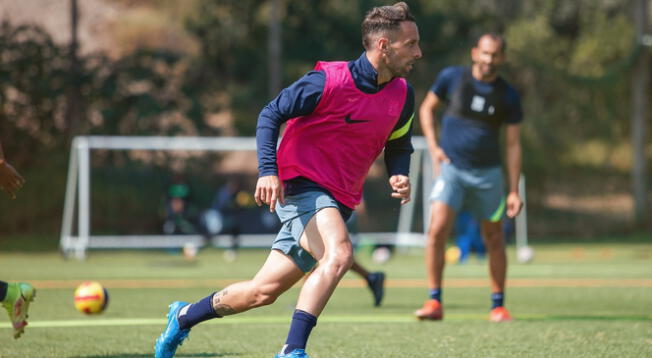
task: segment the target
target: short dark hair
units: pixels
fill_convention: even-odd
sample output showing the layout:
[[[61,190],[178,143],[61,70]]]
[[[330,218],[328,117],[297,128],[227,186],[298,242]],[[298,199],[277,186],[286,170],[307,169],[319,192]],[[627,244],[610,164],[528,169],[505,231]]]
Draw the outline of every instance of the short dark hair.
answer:
[[[364,48],[368,50],[371,45],[371,35],[382,32],[388,32],[398,30],[401,22],[406,21],[415,22],[414,16],[410,13],[408,5],[404,2],[399,2],[389,6],[385,6],[375,7],[368,11],[361,25],[362,40]]]
[[[478,47],[481,39],[486,36],[487,37],[491,38],[491,39],[500,43],[501,51],[503,53],[505,53],[507,48],[507,43],[504,37],[501,35],[497,33],[493,32],[488,32],[480,35],[477,39],[474,47]]]

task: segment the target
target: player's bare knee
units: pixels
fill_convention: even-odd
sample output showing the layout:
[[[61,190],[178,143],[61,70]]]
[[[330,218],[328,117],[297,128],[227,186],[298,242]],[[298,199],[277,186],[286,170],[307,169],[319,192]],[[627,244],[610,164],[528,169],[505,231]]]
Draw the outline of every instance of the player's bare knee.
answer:
[[[340,251],[338,256],[341,261],[343,268],[347,271],[352,267],[354,260],[353,249],[351,244],[350,241],[347,241]]]
[[[353,254],[352,251],[349,251],[349,252],[342,257],[341,256],[342,261],[341,264],[345,271],[347,271],[352,267],[354,260]]]
[[[346,271],[350,269],[354,261],[353,257],[353,248],[349,238],[347,236],[342,242],[342,244],[338,245],[336,252],[334,252],[334,255],[330,255],[332,259],[336,261],[335,263],[340,266]]]
[[[341,250],[335,254],[326,256],[320,261],[320,265],[327,271],[332,273],[337,276],[343,276],[351,267],[353,263],[353,255],[351,250]]]
[[[341,252],[340,254],[333,258],[332,262],[332,266],[337,269],[338,273],[343,272],[344,273],[350,269],[353,263],[353,255],[351,251]]]

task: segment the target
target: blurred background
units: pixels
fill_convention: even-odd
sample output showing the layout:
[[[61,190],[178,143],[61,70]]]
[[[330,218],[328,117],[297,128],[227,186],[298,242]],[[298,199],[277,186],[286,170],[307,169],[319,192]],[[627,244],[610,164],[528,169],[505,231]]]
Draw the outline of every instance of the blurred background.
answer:
[[[0,249],[54,249],[58,246],[71,142],[77,135],[200,136],[254,136],[258,111],[281,90],[312,68],[317,60],[351,60],[362,53],[359,25],[368,8],[394,2],[363,0],[181,0],[3,0],[0,4],[0,136],[7,158],[28,181],[16,200],[0,197]],[[469,52],[477,36],[489,30],[505,34],[509,63],[503,76],[519,90],[524,104],[523,144],[524,150],[523,171],[527,179],[529,239],[589,241],[616,237],[636,241],[651,239],[651,176],[646,175],[652,156],[649,104],[650,55],[648,0],[540,0],[408,0],[419,25],[423,57],[409,78],[419,104],[441,68],[454,64],[470,64]],[[100,150],[93,153],[92,233],[143,234],[160,232],[171,187],[182,175],[198,211],[212,205],[217,190],[244,173],[255,179],[238,180],[250,194],[255,183],[256,163],[253,153],[185,153]],[[362,231],[395,231],[398,204],[390,198],[383,168],[374,168],[365,191],[369,220],[360,223]],[[241,197],[242,205],[253,207],[251,200]],[[415,120],[414,135],[422,134]]]

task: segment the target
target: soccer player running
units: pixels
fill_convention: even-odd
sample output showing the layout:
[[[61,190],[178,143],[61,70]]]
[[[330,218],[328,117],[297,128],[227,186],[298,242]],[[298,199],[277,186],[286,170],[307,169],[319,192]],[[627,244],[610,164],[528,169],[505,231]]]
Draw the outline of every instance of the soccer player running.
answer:
[[[442,298],[442,279],[445,261],[445,245],[456,214],[467,208],[481,223],[481,231],[488,254],[492,294],[492,307],[489,320],[496,322],[508,321],[512,319],[504,306],[504,293],[507,262],[501,221],[505,213],[510,218],[515,217],[523,205],[517,189],[521,165],[520,124],[522,117],[520,98],[515,89],[499,76],[498,70],[505,61],[506,42],[503,37],[492,33],[481,35],[471,53],[472,67],[449,67],[442,70],[420,106],[420,121],[428,146],[437,178],[431,193],[431,216],[427,238],[425,258],[430,298],[414,314],[420,319],[439,320],[443,319]],[[502,127],[505,131],[505,151],[508,192],[505,198],[499,139]],[[441,125],[440,143],[435,139],[435,113],[445,101],[446,106]]]
[[[27,322],[28,311],[30,302],[34,300],[35,291],[29,283],[23,283],[17,282],[11,283],[0,280],[0,301],[7,312],[13,327],[13,337],[16,339],[22,335]],[[0,144],[0,189],[4,191],[14,200],[17,192],[23,186],[25,179],[6,161],[1,143]]]
[[[167,328],[156,342],[156,357],[172,357],[193,326],[205,320],[239,313],[274,302],[276,298],[291,287],[318,263],[317,267],[302,286],[286,342],[276,357],[309,357],[305,352],[306,342],[319,316],[341,278],[351,266],[353,258],[352,247],[345,223],[354,208],[361,200],[363,182],[372,163],[384,149],[392,195],[403,203],[409,202],[411,189],[408,173],[411,152],[411,127],[414,103],[414,92],[404,79],[421,56],[417,26],[405,3],[400,2],[390,6],[375,7],[368,12],[362,24],[362,38],[365,51],[358,59],[348,62],[319,62],[316,68],[285,89],[260,112],[257,128],[259,176],[254,195],[257,203],[269,205],[271,211],[276,211],[283,225],[264,264],[252,280],[233,284],[194,303],[175,302],[170,305]],[[286,121],[287,125],[277,155],[276,148],[280,125]]]

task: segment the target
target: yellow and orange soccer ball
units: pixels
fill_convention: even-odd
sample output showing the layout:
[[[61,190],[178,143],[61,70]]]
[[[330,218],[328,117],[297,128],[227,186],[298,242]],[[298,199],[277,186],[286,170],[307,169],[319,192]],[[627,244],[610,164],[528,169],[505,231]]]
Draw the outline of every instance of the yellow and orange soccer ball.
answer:
[[[108,291],[99,283],[94,281],[88,281],[80,284],[76,289],[74,293],[74,304],[76,309],[81,312],[89,315],[102,313],[106,309],[109,299]]]

